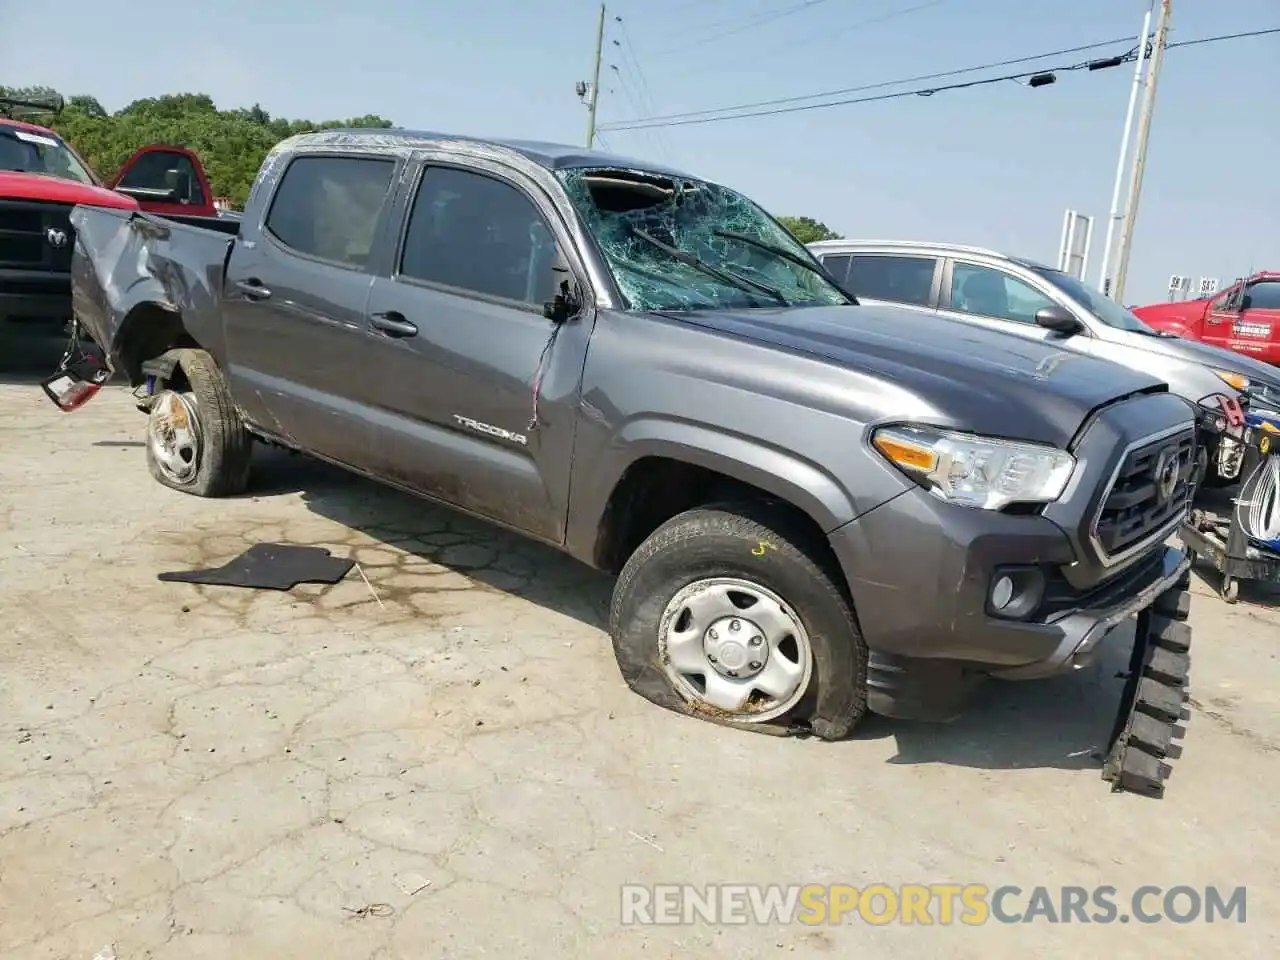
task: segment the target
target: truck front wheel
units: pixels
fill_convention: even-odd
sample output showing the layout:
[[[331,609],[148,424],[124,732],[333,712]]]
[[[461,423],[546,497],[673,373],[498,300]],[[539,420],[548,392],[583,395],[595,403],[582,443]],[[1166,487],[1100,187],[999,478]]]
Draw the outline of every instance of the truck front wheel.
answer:
[[[225,379],[211,356],[205,351],[197,349],[180,350],[172,379],[160,385],[148,414],[146,452],[148,467],[154,478],[165,486],[201,497],[229,496],[243,491],[247,487],[252,441],[231,399]]]
[[[785,723],[830,740],[844,738],[865,712],[867,652],[845,595],[819,558],[819,549],[788,517],[749,504],[705,507],[681,513],[657,529],[627,560],[614,591],[610,622],[615,654],[624,679],[633,690],[658,705],[685,714],[737,724]]]

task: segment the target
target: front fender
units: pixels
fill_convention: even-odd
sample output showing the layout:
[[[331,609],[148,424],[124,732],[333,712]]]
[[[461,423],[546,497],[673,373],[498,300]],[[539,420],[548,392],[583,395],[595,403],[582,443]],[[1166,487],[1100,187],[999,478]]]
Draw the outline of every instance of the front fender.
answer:
[[[713,471],[733,480],[752,485],[805,512],[825,533],[835,529],[908,488],[905,480],[877,492],[881,495],[871,505],[857,497],[819,464],[791,451],[751,438],[688,421],[645,416],[622,425],[602,458],[576,474],[566,542],[574,556],[591,557],[612,493],[631,467],[645,458],[665,458]],[[878,487],[883,487],[884,473],[877,471]]]

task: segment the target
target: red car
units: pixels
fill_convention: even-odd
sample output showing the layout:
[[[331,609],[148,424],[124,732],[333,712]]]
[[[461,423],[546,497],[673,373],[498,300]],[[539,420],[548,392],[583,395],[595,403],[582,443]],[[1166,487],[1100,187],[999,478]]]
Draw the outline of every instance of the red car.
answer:
[[[75,205],[147,211],[168,216],[210,218],[218,216],[207,177],[197,155],[181,147],[154,144],[138,150],[107,183],[55,132],[37,125],[0,117],[0,320],[27,320],[65,322],[71,318],[70,267],[74,236],[67,216]]]
[[[1241,353],[1270,364],[1280,365],[1280,272],[1259,272],[1209,298],[1157,304],[1132,308],[1132,312],[1149,326],[1157,330]]]

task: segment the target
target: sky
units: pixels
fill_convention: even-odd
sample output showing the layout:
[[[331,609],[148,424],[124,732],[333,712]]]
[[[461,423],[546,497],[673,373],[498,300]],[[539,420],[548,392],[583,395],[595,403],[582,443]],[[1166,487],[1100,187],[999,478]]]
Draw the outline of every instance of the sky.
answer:
[[[743,191],[773,213],[814,217],[845,236],[946,241],[979,245],[1055,263],[1066,209],[1097,217],[1086,278],[1096,283],[1134,67],[1062,73],[1055,85],[1033,89],[1012,80],[963,90],[739,120],[627,131],[608,128],[630,120],[793,97],[947,71],[1116,39],[1116,45],[968,77],[1068,64],[1133,48],[1151,0],[616,0],[608,5],[598,119],[604,142],[614,152],[667,164]],[[88,92],[113,111],[138,98],[178,92],[207,92],[223,109],[259,103],[273,115],[320,120],[375,112],[406,128],[584,144],[588,117],[574,84],[590,79],[599,6],[594,0],[224,0],[211,4],[133,0],[127,5],[61,0],[55,25],[45,7],[22,0],[0,0],[0,85],[49,85],[68,95]],[[1160,79],[1125,302],[1164,300],[1170,274],[1231,278],[1253,269],[1280,269],[1280,34],[1169,50]],[[1280,26],[1280,0],[1174,0],[1172,41]]]

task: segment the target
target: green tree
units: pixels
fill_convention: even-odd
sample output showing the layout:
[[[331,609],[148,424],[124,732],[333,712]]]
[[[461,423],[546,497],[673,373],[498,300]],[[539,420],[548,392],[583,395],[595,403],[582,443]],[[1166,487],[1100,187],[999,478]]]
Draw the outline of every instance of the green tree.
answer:
[[[778,221],[802,243],[806,244],[823,240],[836,239],[844,239],[841,235],[833,231],[821,222],[809,217],[779,216]]]
[[[110,179],[134,151],[144,146],[158,143],[191,149],[201,157],[215,195],[229,197],[236,206],[243,206],[264,157],[275,144],[294,134],[341,127],[391,128],[391,121],[373,114],[321,122],[273,117],[258,103],[247,109],[219,110],[209,94],[175,93],[139,99],[110,114],[95,97],[81,94],[65,98],[62,112],[43,114],[24,111],[23,118],[49,126],[70,143],[104,179]],[[48,102],[58,92],[46,87],[0,88],[0,94]]]

